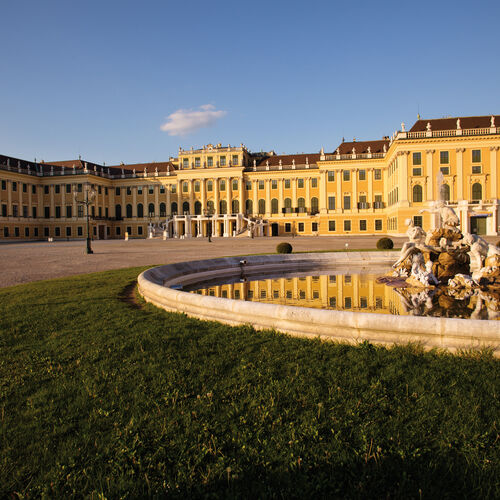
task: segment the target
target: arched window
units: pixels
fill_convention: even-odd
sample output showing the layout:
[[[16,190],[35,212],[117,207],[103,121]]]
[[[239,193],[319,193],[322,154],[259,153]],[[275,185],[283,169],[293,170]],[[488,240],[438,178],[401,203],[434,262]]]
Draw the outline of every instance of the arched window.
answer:
[[[189,202],[185,201],[187,202],[183,202],[182,209],[182,214],[185,214],[190,212],[190,207]]]
[[[422,186],[418,185],[415,185],[413,188],[413,202],[415,203],[422,202],[423,197],[422,190]]]
[[[316,213],[319,211],[319,202],[317,197],[312,197],[311,200],[311,212]]]
[[[277,214],[278,212],[278,200],[275,198],[274,197],[271,201],[271,213],[273,214]]]
[[[160,202],[160,215],[161,217],[165,217],[166,215],[166,204],[162,202],[161,204]]]
[[[299,212],[303,213],[304,211],[305,213],[305,200],[303,197],[299,197],[297,201],[298,209],[299,207]]]
[[[213,182],[212,180],[208,180],[207,183],[207,191],[209,191],[209,192],[213,191]]]
[[[482,199],[482,187],[480,183],[474,183],[472,187],[472,200],[476,201]]]
[[[115,205],[115,215],[116,219],[121,219],[122,217],[121,209],[121,205],[120,204],[116,204],[118,205]]]
[[[195,210],[195,215],[201,215],[202,206],[200,201],[196,201],[194,206]]]
[[[266,212],[266,206],[265,199],[259,199],[258,202],[258,213],[261,214],[265,214]]]
[[[450,201],[450,186],[447,184],[442,184],[441,188],[440,189],[440,196],[441,200],[446,201]]]
[[[220,191],[225,191],[226,189],[226,181],[223,179],[221,179],[219,183],[219,187]]]
[[[207,205],[207,209],[210,215],[214,213],[214,202],[212,200],[208,200]]]
[[[251,199],[247,199],[245,203],[245,210],[247,215],[253,214],[253,203]]]
[[[226,200],[220,200],[219,205],[219,213],[222,214],[226,214],[227,212],[227,204]]]
[[[285,212],[287,213],[291,213],[292,209],[292,202],[291,198],[285,198],[284,203]]]
[[[127,204],[126,207],[126,216],[127,218],[131,218],[132,216],[132,206],[131,204]]]
[[[173,202],[171,205],[171,211],[172,215],[176,215],[178,211],[178,206],[176,202]]]
[[[148,215],[150,216],[154,216],[155,214],[155,207],[153,203],[149,203],[148,208]]]
[[[138,205],[137,203],[137,217],[141,218],[144,217],[144,211],[143,206],[140,202]]]
[[[233,199],[232,202],[232,214],[238,214],[239,212],[239,201],[237,199]]]

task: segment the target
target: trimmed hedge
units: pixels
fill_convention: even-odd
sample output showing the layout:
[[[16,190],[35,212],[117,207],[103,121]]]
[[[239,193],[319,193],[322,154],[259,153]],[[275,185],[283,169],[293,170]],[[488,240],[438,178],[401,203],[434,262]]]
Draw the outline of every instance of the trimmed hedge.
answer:
[[[380,250],[387,249],[391,249],[395,246],[391,238],[383,237],[377,241],[376,247]]]
[[[276,248],[277,253],[284,254],[288,254],[292,253],[292,245],[286,242],[281,242],[283,243],[279,243]]]

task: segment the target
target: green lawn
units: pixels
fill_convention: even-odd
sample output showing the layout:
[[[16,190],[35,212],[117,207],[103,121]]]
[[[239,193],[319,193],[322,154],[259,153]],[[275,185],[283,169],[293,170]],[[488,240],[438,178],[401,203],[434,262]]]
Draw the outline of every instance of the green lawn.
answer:
[[[142,269],[134,268],[0,289],[0,497],[52,497],[134,498],[146,496],[233,498],[500,498],[499,405],[500,362],[487,353],[455,355],[422,352],[418,347],[378,348],[366,343],[357,347],[292,338],[271,332],[256,332],[250,327],[230,327],[161,311],[149,305],[139,308],[119,298]]]

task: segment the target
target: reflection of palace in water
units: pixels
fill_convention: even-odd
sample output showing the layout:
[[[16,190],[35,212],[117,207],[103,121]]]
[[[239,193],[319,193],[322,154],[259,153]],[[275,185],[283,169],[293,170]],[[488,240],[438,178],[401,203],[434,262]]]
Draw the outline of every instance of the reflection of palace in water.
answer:
[[[362,312],[371,312],[396,315],[445,316],[443,310],[454,311],[450,316],[483,319],[488,317],[488,303],[475,296],[469,297],[465,300],[453,302],[453,298],[437,294],[433,290],[421,291],[412,295],[405,291],[376,282],[378,276],[365,274],[317,275],[256,280],[209,286],[191,292],[222,298],[294,306]]]

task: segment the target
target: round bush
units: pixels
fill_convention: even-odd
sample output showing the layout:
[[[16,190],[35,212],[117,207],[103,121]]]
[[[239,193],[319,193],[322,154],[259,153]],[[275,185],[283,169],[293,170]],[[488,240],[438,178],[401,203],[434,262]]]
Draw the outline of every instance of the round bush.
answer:
[[[388,249],[392,249],[394,246],[392,239],[385,237],[378,240],[376,245],[377,249],[381,250]]]
[[[288,254],[292,253],[292,245],[286,242],[281,242],[283,243],[278,244],[276,248],[277,253],[284,254]]]

